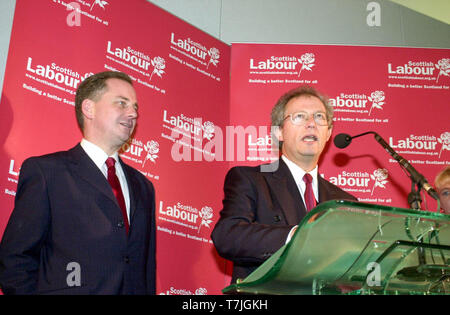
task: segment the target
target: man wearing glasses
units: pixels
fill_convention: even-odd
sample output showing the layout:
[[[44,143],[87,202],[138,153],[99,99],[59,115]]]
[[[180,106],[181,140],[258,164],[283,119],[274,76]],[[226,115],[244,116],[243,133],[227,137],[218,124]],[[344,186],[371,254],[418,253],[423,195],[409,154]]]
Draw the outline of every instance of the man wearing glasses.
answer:
[[[298,224],[308,212],[319,203],[335,199],[343,199],[358,200],[353,196],[347,193],[318,175],[318,162],[321,154],[332,133],[333,110],[324,96],[311,87],[303,86],[292,90],[283,95],[274,106],[271,116],[274,135],[280,144],[282,156],[279,160],[271,164],[254,167],[235,167],[230,170],[225,178],[223,208],[218,221],[212,233],[212,238],[219,254],[234,263],[232,283],[247,276],[281,247],[290,240]]]

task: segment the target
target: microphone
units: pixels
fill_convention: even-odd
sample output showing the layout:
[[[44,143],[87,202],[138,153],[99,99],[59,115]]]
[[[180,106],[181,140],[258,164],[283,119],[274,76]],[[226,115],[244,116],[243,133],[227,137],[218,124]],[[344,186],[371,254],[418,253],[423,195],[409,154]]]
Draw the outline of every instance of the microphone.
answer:
[[[347,134],[343,133],[341,133],[336,136],[335,135],[334,142],[335,146],[342,149],[343,148],[347,147],[351,142],[353,138],[355,138],[368,134],[376,134],[375,132],[369,131],[355,136],[351,136]]]
[[[337,147],[341,149],[347,147],[351,143],[352,139],[361,136],[368,134],[374,134],[375,140],[396,160],[410,175],[412,180],[417,183],[432,197],[437,200],[439,200],[439,196],[432,186],[428,182],[425,177],[421,174],[405,159],[401,156],[393,149],[388,144],[384,139],[375,132],[370,131],[354,136],[350,136],[344,133],[338,134],[334,139],[334,143]]]
[[[341,149],[345,148],[346,147],[351,143],[352,139],[352,137],[347,134],[343,133],[341,133],[336,136],[335,135],[334,142],[335,146]]]

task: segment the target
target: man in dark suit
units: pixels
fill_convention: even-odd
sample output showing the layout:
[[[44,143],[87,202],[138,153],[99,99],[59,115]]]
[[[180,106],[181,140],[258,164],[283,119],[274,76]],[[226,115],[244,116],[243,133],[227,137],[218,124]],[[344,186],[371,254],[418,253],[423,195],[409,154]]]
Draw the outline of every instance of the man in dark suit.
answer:
[[[137,99],[131,80],[126,74],[117,72],[101,72],[86,79],[80,84],[75,99],[77,120],[83,134],[82,142],[70,150],[27,159],[22,165],[17,190],[14,209],[4,233],[0,248],[0,286],[5,294],[155,294],[155,195],[153,185],[141,173],[122,162],[117,152],[133,133],[137,118]]]
[[[280,144],[282,156],[279,160],[271,164],[254,167],[233,167],[225,178],[223,208],[218,221],[212,233],[212,239],[219,254],[234,263],[232,282],[247,276],[274,253],[290,240],[299,222],[317,203],[335,199],[357,199],[318,175],[318,161],[327,141],[331,138],[333,110],[323,95],[309,87],[302,87],[291,90],[282,96],[272,110],[272,126],[276,126],[274,135]]]

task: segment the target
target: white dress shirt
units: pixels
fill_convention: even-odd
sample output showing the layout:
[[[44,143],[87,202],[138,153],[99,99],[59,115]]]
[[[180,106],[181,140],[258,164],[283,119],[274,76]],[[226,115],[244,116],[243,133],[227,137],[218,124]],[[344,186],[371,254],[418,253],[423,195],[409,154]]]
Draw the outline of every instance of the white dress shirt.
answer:
[[[103,175],[107,178],[108,169],[105,163],[109,156],[99,147],[86,139],[82,139],[80,144],[86,153],[101,171]],[[125,202],[128,219],[129,221],[130,205],[130,200],[129,191],[125,175],[121,165],[119,161],[118,153],[116,151],[112,156],[116,161],[115,165],[116,173],[120,183]]]
[[[306,204],[304,198],[304,193],[306,189],[306,185],[304,181],[303,182],[303,177],[306,172],[296,164],[288,159],[286,156],[282,155],[281,157],[288,167],[290,171],[294,178],[296,184],[301,196],[306,210]],[[318,173],[318,169],[317,165],[313,170],[308,173],[313,177],[312,186],[315,199],[318,201],[318,177],[317,179]],[[297,224],[296,226],[292,228],[286,240],[286,244],[290,241],[294,233],[297,228]]]
[[[290,171],[293,176],[298,188],[301,195],[306,209],[306,204],[304,200],[304,193],[306,189],[306,185],[304,181],[303,182],[303,177],[306,172],[296,164],[283,155],[281,157],[288,167]],[[318,165],[312,170],[308,173],[312,176],[312,186],[315,199],[318,201]]]

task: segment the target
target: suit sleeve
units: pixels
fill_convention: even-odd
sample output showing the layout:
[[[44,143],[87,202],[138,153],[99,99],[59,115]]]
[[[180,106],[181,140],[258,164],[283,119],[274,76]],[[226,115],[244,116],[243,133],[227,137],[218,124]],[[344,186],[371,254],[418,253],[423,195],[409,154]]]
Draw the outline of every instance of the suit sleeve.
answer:
[[[50,215],[47,188],[44,175],[36,160],[32,159],[28,159],[22,165],[15,200],[15,205],[0,244],[0,285],[4,294],[33,294],[36,290],[39,265],[42,245],[45,240],[50,220]]]
[[[223,202],[223,208],[220,214],[220,218],[216,225],[211,235],[216,248],[219,254],[225,258],[239,264],[260,264],[268,258],[285,244],[288,234],[294,225],[278,225],[272,224],[261,219],[261,208],[269,209],[269,204],[261,205],[261,199],[258,199],[255,180],[238,167],[230,170],[227,175],[225,180],[224,189],[225,196]]]

